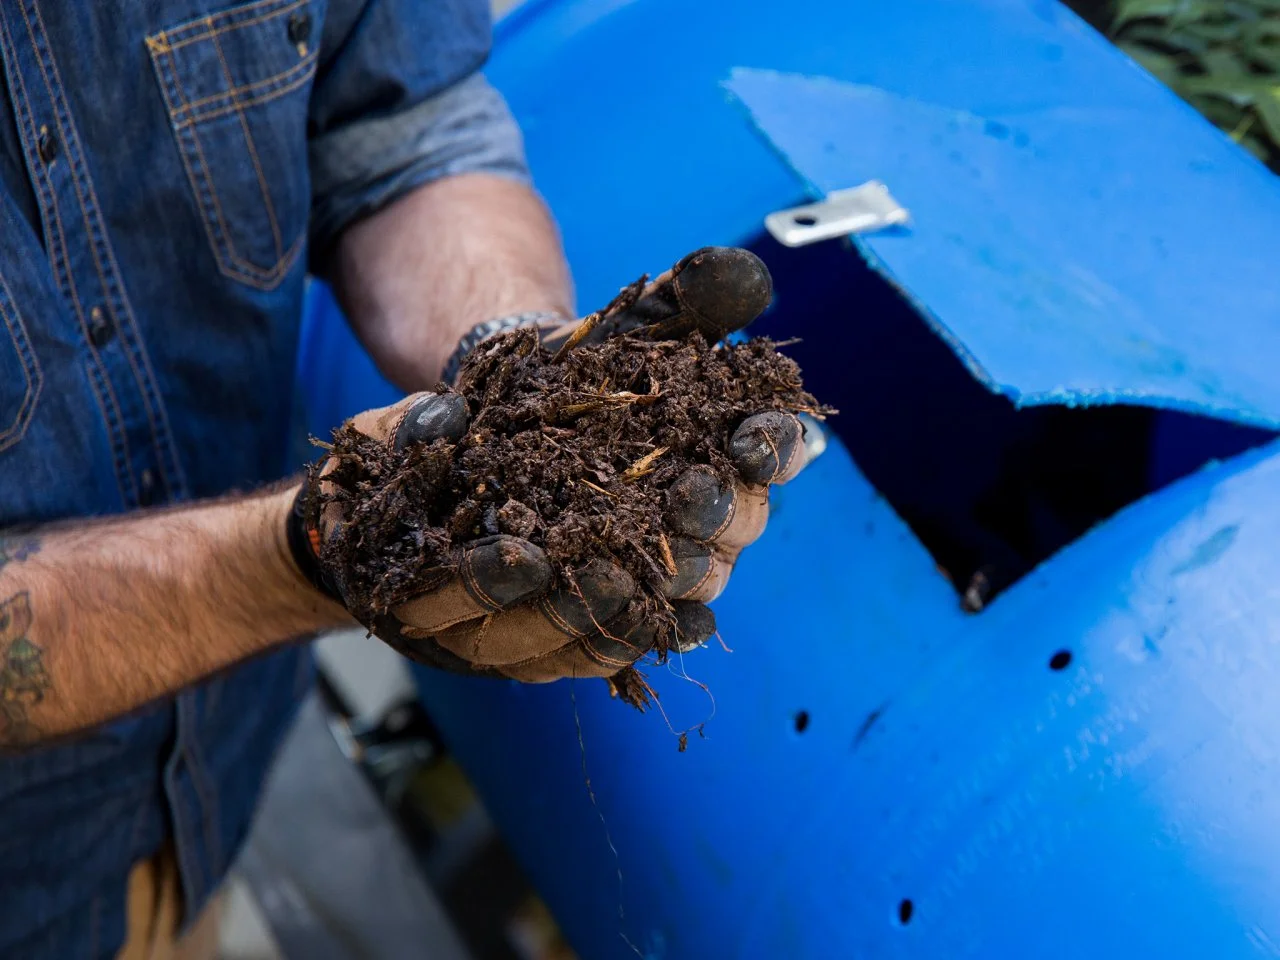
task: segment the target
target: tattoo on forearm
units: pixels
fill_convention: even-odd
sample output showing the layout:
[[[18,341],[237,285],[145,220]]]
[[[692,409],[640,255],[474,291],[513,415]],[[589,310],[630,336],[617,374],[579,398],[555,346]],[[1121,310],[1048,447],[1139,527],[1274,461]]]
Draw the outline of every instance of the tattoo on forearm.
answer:
[[[33,537],[8,537],[0,536],[0,570],[12,563],[20,563],[40,550],[40,541]]]
[[[23,591],[0,603],[0,744],[19,745],[36,740],[39,732],[29,719],[30,707],[41,702],[53,683],[43,663],[44,650],[29,639],[32,614],[28,592]]]

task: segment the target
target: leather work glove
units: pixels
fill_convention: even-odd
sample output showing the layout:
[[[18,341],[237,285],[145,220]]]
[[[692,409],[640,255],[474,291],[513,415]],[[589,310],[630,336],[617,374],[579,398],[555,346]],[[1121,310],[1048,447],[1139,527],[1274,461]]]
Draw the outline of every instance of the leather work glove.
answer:
[[[578,592],[554,584],[553,568],[539,546],[510,535],[481,537],[456,552],[456,575],[439,587],[398,606],[366,625],[372,633],[414,661],[458,672],[497,675],[525,682],[546,682],[565,677],[612,677],[654,649],[658,629],[639,620],[636,583],[626,571],[602,556],[572,571]],[[705,605],[721,593],[740,551],[762,534],[768,516],[768,486],[792,479],[807,461],[803,426],[794,415],[771,412],[748,417],[732,435],[729,452],[740,478],[725,489],[709,468],[692,467],[669,487],[666,526],[676,573],[661,588],[673,607],[675,624],[668,645],[682,653],[702,644],[715,633],[714,616]],[[592,328],[579,343],[642,327],[658,338],[683,337],[697,329],[713,342],[753,320],[771,300],[771,280],[762,262],[747,250],[708,248],[689,255],[649,285],[619,298],[604,314],[590,318]],[[349,423],[366,436],[401,449],[408,445],[463,438],[468,426],[468,406],[461,395],[423,392],[391,406],[358,414]],[[344,519],[342,505],[330,502],[314,527],[299,534],[315,550]],[[551,348],[582,329],[576,324],[544,333],[544,344]],[[343,587],[335,571],[321,572],[340,599]]]

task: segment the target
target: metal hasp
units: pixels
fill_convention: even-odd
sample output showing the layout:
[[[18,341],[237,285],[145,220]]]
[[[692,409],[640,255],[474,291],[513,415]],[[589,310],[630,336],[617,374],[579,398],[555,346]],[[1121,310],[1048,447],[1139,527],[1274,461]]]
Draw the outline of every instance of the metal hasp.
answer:
[[[822,201],[771,213],[764,220],[765,227],[773,237],[785,246],[795,247],[857,233],[865,233],[909,222],[909,214],[891,196],[886,185],[878,181],[870,181],[857,187],[833,191]]]
[[[751,244],[773,269],[778,296],[758,329],[791,345],[815,394],[836,407],[825,454],[774,497],[769,530],[743,557],[715,611],[724,641],[648,671],[663,708],[639,715],[587,681],[532,688],[421,671],[418,679],[431,714],[583,960],[708,958],[1248,958],[1280,951],[1280,594],[1280,446],[1254,446],[1280,423],[1280,188],[1269,173],[1057,3],[1046,0],[911,0],[874,4],[802,0],[533,0],[500,24],[488,73],[523,124],[532,170],[561,223],[583,310],[609,302],[621,282],[707,244]],[[931,502],[892,507],[889,487],[868,478],[885,465],[963,492],[1005,461],[1035,474],[1022,440],[992,449],[990,418],[1092,415],[1097,404],[1154,421],[1148,494],[1061,549],[975,614],[966,614],[923,539]],[[789,250],[761,233],[765,214],[877,177],[912,214],[912,226]],[[327,298],[317,296],[304,346],[314,433],[387,395]],[[680,753],[674,731],[709,721]],[[1220,462],[1169,485],[1210,451]],[[646,37],[644,69],[620,69]],[[1028,508],[1019,530],[1034,531],[1045,515]]]

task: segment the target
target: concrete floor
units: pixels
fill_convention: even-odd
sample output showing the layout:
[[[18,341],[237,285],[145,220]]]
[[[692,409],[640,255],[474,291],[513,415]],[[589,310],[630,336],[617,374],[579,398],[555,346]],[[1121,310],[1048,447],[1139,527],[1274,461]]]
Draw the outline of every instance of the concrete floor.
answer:
[[[364,774],[342,750],[318,700],[313,697],[303,708],[266,784],[253,828],[230,878],[222,925],[221,960],[399,960],[420,954],[404,954],[404,943],[424,944],[423,955],[466,960],[466,952],[401,835]],[[316,659],[340,697],[360,719],[380,718],[415,691],[403,658],[359,629],[326,635],[316,643]]]

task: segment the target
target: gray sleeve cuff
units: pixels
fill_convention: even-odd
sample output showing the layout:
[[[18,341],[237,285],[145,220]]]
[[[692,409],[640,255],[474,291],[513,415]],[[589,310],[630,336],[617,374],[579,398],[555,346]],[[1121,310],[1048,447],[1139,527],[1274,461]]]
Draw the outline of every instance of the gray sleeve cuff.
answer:
[[[502,96],[478,73],[413,107],[393,115],[357,120],[313,140],[309,146],[312,195],[311,237],[313,257],[327,250],[347,224],[372,214],[414,188],[445,177],[470,172],[491,173],[526,183],[530,180],[520,132]]]

